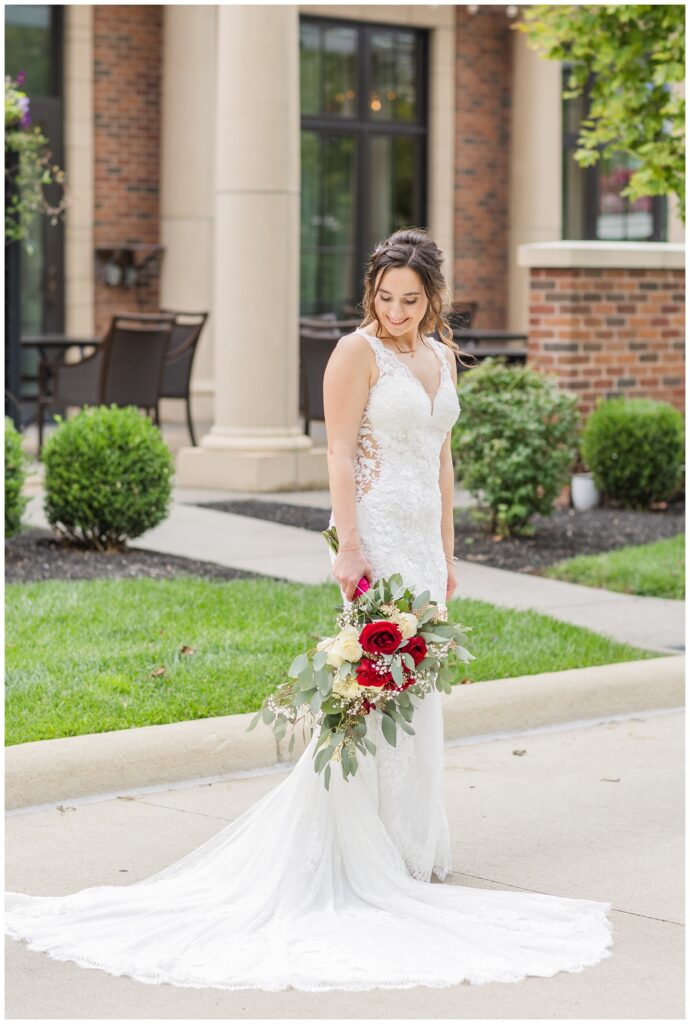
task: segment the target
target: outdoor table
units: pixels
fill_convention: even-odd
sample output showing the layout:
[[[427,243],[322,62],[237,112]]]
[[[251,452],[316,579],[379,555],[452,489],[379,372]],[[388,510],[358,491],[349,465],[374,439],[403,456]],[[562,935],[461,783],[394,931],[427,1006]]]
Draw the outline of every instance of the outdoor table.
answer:
[[[456,328],[454,331],[454,336],[457,341],[463,341],[492,342],[503,343],[517,341],[527,343],[527,334],[508,330],[477,329],[471,328]]]
[[[21,379],[22,383],[38,383],[42,374],[49,370],[51,363],[61,361],[66,351],[72,347],[78,347],[84,353],[85,349],[100,346],[102,339],[98,337],[81,337],[69,335],[62,333],[26,334],[21,337],[21,350],[38,350],[40,359],[37,374],[22,373]],[[22,403],[30,403],[37,397],[33,395],[22,396]],[[34,411],[28,418],[24,425],[32,424],[38,412]]]

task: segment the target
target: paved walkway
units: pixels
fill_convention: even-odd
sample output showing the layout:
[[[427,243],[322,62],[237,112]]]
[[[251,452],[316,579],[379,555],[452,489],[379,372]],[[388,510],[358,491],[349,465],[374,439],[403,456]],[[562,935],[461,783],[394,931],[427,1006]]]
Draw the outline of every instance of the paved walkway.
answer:
[[[305,505],[331,510],[328,490],[262,493],[176,488],[170,515],[163,523],[132,542],[132,546],[213,562],[232,568],[276,576],[295,582],[312,584],[333,580],[326,543],[319,532],[199,507],[193,502],[248,498]],[[458,562],[459,586],[455,596],[477,599],[508,608],[531,609],[634,646],[662,653],[680,653],[685,650],[684,602],[658,598],[638,597],[487,566],[468,561]],[[37,526],[48,526],[44,515],[41,483],[35,478],[26,491],[32,496],[23,519]],[[455,507],[466,507],[474,503],[470,493],[459,488],[455,492]]]
[[[150,985],[53,960],[15,940],[7,940],[6,1017],[10,1019],[484,1019],[683,1019],[684,978],[683,877],[683,713],[671,711],[663,713],[636,712],[605,724],[550,729],[479,742],[474,738],[446,747],[446,792],[455,870],[450,883],[481,888],[529,890],[570,897],[611,900],[614,941],[611,958],[582,971],[506,984],[323,993],[199,990]],[[7,815],[7,888],[38,894],[58,895],[94,885],[132,883],[162,868],[211,837],[284,778],[276,772],[201,784],[162,786],[151,792],[71,801],[52,807]]]

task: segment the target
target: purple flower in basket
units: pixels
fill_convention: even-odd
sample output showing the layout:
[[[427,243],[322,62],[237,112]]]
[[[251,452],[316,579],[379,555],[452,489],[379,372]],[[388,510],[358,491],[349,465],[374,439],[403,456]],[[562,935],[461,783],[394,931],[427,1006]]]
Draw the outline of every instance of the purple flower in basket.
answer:
[[[30,100],[28,96],[21,96],[19,99],[19,105],[22,111],[22,115],[20,123],[21,127],[24,128],[29,127],[31,123],[31,117],[29,112]]]

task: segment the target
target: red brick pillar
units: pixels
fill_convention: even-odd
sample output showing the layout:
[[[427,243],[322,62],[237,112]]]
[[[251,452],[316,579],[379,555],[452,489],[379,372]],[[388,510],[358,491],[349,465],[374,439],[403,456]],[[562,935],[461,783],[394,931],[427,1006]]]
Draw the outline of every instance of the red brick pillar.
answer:
[[[460,301],[477,300],[479,307],[474,326],[484,329],[507,329],[509,230],[509,151],[511,109],[511,22],[503,5],[481,5],[475,14],[469,13],[467,5],[457,5],[455,102],[456,110],[454,209],[454,272],[452,285],[453,297]]]
[[[590,413],[600,399],[619,395],[645,396],[669,402],[684,413],[684,315],[685,307],[683,246],[664,243],[553,242],[519,246],[518,263],[529,266],[529,314],[527,362],[533,368],[555,375],[561,386],[578,394],[578,407],[584,416]]]
[[[159,229],[162,23],[165,7],[144,4],[116,6],[95,4],[93,20],[94,97],[94,246],[137,242],[159,243]],[[97,334],[105,331],[113,312],[138,309],[135,288],[106,286],[99,273],[95,287],[95,327]],[[156,311],[159,305],[159,278],[155,275],[139,293],[143,310]]]

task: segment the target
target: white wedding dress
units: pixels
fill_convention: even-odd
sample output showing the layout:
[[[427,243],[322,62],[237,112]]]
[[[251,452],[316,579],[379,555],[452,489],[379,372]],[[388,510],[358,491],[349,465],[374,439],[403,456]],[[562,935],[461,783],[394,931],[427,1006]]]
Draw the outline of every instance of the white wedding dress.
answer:
[[[451,871],[449,832],[444,808],[442,696],[436,692],[417,702],[413,737],[400,732],[395,749],[376,734],[377,755],[361,758],[358,774],[346,781],[334,770],[328,792],[313,766],[312,741],[289,775],[240,817],[178,861],[133,885],[98,885],[63,897],[6,893],[6,932],[51,957],[147,982],[193,987],[323,990],[446,986],[465,981],[476,984],[579,971],[611,956],[610,903],[431,882],[432,871],[441,880]],[[433,399],[407,366],[374,336],[360,331],[372,344],[379,370],[362,419],[356,463],[357,511],[360,538],[375,577],[400,573],[411,589],[429,589],[432,599],[445,602],[446,568],[440,532],[439,456],[444,437],[461,410],[441,341],[427,337],[440,362],[440,385]]]

